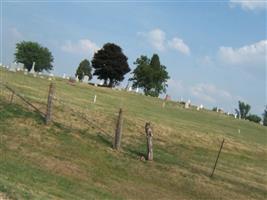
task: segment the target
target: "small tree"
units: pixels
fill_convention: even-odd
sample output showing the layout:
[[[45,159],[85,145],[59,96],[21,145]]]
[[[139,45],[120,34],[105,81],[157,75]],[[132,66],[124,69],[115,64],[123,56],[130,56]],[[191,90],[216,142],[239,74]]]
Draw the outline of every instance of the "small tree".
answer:
[[[246,120],[247,118],[248,120],[256,123],[260,123],[261,119],[262,118],[258,116],[253,114],[249,114],[251,115],[247,116]]]
[[[242,119],[246,119],[251,107],[250,105],[240,101],[238,101],[239,109],[235,109],[236,113],[238,116],[239,117]]]
[[[98,79],[103,80],[104,80],[104,85],[111,87],[112,87],[120,82],[124,80],[124,75],[130,71],[130,70],[129,66],[127,62],[128,58],[123,54],[121,47],[115,44],[111,43],[106,43],[103,47],[102,49],[95,53],[92,62],[92,66],[95,70],[94,75],[98,76]]]
[[[263,125],[266,126],[267,126],[267,107],[266,105],[263,115]]]
[[[35,68],[34,68],[36,72],[40,72],[44,70],[48,71],[53,69],[53,67],[51,63],[53,62],[53,57],[50,51],[45,47],[43,47],[39,44],[35,42],[28,41],[23,41],[21,42],[16,44],[16,46],[15,61],[18,62],[23,63],[26,69],[29,71],[31,70],[33,62],[35,62]]]
[[[78,76],[78,79],[81,80],[83,79],[86,74],[89,78],[90,81],[92,79],[92,75],[91,73],[92,69],[90,65],[90,62],[86,59],[84,59],[79,65],[76,71],[76,74],[74,75]]]
[[[136,68],[133,72],[134,76],[129,80],[133,81],[133,87],[135,88],[139,87],[143,89],[146,96],[147,95],[158,97],[161,93],[166,92],[167,82],[169,78],[168,73],[165,66],[160,64],[160,60],[158,55],[154,54],[151,59],[151,60],[146,56],[141,55],[141,57],[136,60],[134,64],[138,66]]]

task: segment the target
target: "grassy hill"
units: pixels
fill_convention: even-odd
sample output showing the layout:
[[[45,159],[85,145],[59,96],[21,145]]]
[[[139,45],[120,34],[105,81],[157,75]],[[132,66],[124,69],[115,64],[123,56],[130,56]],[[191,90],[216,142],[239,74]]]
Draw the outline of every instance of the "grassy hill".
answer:
[[[11,93],[1,85],[0,108],[0,197],[5,195],[11,199],[206,199],[266,199],[267,193],[267,178],[266,174],[267,166],[267,128],[257,124],[206,110],[186,109],[174,102],[169,102],[162,108],[162,100],[137,94],[92,86],[80,83],[70,84],[65,80],[57,78],[54,82],[56,86],[56,93],[53,110],[53,124],[45,125],[42,117],[17,97],[14,97],[13,102],[9,102]],[[7,72],[1,68],[0,75],[1,81],[6,83],[12,88],[44,112],[46,108],[47,94],[50,81],[46,78],[34,77],[20,73]],[[144,130],[145,123],[150,121],[153,127],[154,162],[141,161],[140,157],[146,153],[146,140]],[[123,123],[122,146],[121,151],[113,151],[112,146],[116,120],[119,108],[123,108]],[[214,176],[209,178],[221,141],[225,137],[225,143]],[[93,103],[94,95],[97,95],[97,102]]]

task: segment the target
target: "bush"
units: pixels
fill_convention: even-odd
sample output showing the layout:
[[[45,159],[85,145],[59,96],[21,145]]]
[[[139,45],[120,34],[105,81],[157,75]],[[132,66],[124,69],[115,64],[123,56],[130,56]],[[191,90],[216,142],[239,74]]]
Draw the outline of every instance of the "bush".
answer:
[[[251,114],[245,119],[249,119],[248,120],[253,122],[258,123],[261,121],[261,117],[258,116],[253,114],[251,116]]]

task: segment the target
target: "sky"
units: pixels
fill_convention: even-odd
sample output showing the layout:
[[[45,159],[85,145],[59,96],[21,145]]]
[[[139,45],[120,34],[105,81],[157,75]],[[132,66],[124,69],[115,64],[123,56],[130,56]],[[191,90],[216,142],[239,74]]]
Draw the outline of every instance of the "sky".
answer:
[[[87,1],[51,1],[47,0],[39,1],[11,1],[1,0],[1,64],[10,65],[14,60],[15,44],[21,41],[35,41],[48,48],[54,57],[54,68],[53,73],[59,76],[65,75],[74,76],[77,67],[83,59],[91,60],[94,53],[106,43],[110,42],[118,44],[128,58],[128,63],[132,71],[136,67],[133,63],[141,54],[150,57],[155,53],[159,55],[161,63],[166,66],[170,77],[167,92],[173,100],[189,100],[196,105],[203,104],[206,108],[218,107],[227,112],[233,113],[240,100],[250,104],[252,108],[251,113],[261,115],[267,102],[267,84],[266,80],[267,72],[267,36],[266,32],[267,8],[267,2],[253,0],[239,1],[235,0],[215,1]],[[121,85],[125,86],[132,75],[128,73]],[[99,81],[94,77],[93,82]]]

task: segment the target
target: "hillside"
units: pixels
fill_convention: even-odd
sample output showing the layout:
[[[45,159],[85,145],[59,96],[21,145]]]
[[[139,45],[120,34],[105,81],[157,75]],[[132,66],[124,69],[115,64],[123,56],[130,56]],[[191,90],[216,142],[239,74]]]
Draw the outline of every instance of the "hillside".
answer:
[[[53,110],[53,123],[45,125],[41,116],[16,96],[10,101],[11,93],[1,83],[0,108],[0,194],[7,196],[11,199],[266,199],[267,193],[267,179],[266,175],[267,165],[267,136],[267,128],[257,124],[207,110],[185,109],[180,105],[174,102],[167,102],[166,106],[162,109],[162,100],[133,93],[91,86],[81,83],[69,84],[67,80],[56,78],[55,83],[55,96]],[[47,95],[50,82],[46,77],[40,78],[18,72],[10,72],[0,69],[0,80],[44,112],[46,108]],[[146,152],[146,141],[144,126],[146,122],[151,122],[154,132],[154,161],[150,162],[139,160]],[[123,120],[122,147],[120,151],[113,151],[112,146],[119,107],[123,109]],[[214,176],[209,177],[213,167],[221,142],[224,137],[225,142]],[[95,105],[92,100],[96,94],[97,98]]]

